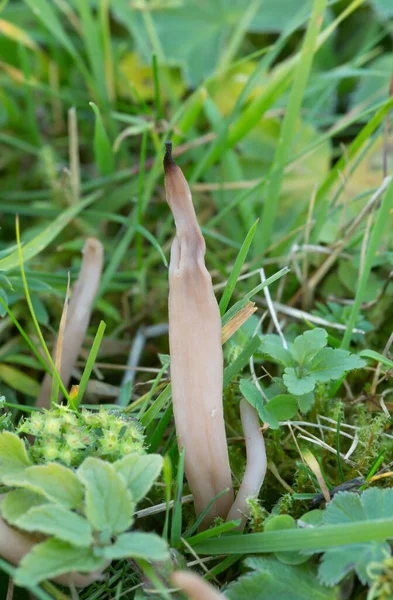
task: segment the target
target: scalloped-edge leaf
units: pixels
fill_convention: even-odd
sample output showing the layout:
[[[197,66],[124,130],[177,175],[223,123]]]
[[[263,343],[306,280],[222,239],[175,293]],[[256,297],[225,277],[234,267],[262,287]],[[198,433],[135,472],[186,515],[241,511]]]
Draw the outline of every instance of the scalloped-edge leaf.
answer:
[[[308,373],[303,376],[299,377],[297,373],[297,368],[287,367],[283,375],[283,380],[285,385],[290,393],[297,396],[300,396],[311,393],[315,388],[316,383],[313,374]]]
[[[77,470],[78,476],[86,488],[85,503],[85,512],[88,520],[95,530],[112,535],[121,533],[128,529],[133,522],[134,504],[131,493],[127,488],[126,483],[121,475],[117,473],[113,465],[97,458],[88,457]]]
[[[105,558],[110,560],[126,558],[133,558],[156,561],[163,561],[169,559],[169,550],[166,541],[157,535],[152,533],[133,532],[123,534],[118,537],[114,544],[107,546],[102,549],[102,553]]]
[[[260,351],[263,355],[267,355],[272,361],[283,365],[284,366],[291,366],[293,363],[293,359],[289,350],[285,349],[279,336],[274,334],[269,334],[263,338],[260,347]]]
[[[23,558],[18,569],[16,570],[15,579],[16,585],[24,586],[27,582],[30,585],[38,583],[43,580],[67,573],[75,572],[90,573],[103,569],[106,565],[105,558],[94,555],[92,548],[86,548],[76,547],[66,542],[54,539],[49,539],[42,543],[35,545],[32,551]]]
[[[328,337],[326,330],[319,328],[315,328],[315,329],[307,331],[296,338],[290,348],[290,352],[295,361],[302,364],[310,360],[323,348],[327,345]]]
[[[0,434],[0,480],[3,484],[5,477],[15,475],[22,472],[32,464],[27,452],[25,445],[22,439],[18,437],[15,433],[5,431]]]
[[[162,456],[155,454],[142,455],[138,454],[129,454],[122,459],[115,462],[113,465],[117,473],[121,475],[131,493],[132,498],[135,503],[139,502],[143,498],[144,498],[159,475],[163,466],[163,460]]]
[[[323,586],[317,579],[315,568],[311,564],[296,565],[286,565],[274,558],[250,557],[245,560],[245,566],[253,570],[235,581],[225,592],[225,596],[231,600],[242,600],[249,598],[255,600],[298,600],[338,600],[338,589]]]
[[[24,488],[43,495],[49,500],[66,508],[72,509],[80,507],[82,503],[84,492],[83,487],[78,478],[72,470],[58,463],[49,463],[45,465],[36,465],[28,467],[23,472],[15,473],[14,475],[4,477],[4,481],[6,485]]]
[[[321,583],[328,586],[332,586],[340,582],[351,571],[355,570],[364,586],[371,581],[367,573],[367,568],[370,563],[381,563],[391,555],[391,549],[388,543],[381,543],[371,542],[366,544],[354,544],[338,548],[332,548],[325,552],[321,560],[318,573],[318,578]]]
[[[11,525],[15,525],[20,517],[24,515],[31,508],[47,503],[47,500],[41,495],[26,489],[16,489],[6,494],[1,503],[1,513],[4,519]]]
[[[364,585],[370,582],[368,571],[368,564],[382,562],[391,555],[391,549],[388,543],[371,541],[363,544],[352,544],[339,548],[329,548],[323,555],[319,568],[319,580],[326,585],[333,585],[339,582],[350,572],[354,570]],[[370,488],[359,495],[352,492],[341,492],[336,494],[323,513],[323,525],[337,525],[349,523],[359,523],[360,528],[365,521],[370,521],[392,517],[393,489]]]
[[[15,521],[15,525],[21,529],[30,532],[39,532],[47,535],[51,535],[59,539],[70,543],[76,546],[87,547],[91,545],[93,541],[92,532],[90,525],[86,519],[80,515],[57,505],[51,504],[45,504],[45,505],[33,507]]]

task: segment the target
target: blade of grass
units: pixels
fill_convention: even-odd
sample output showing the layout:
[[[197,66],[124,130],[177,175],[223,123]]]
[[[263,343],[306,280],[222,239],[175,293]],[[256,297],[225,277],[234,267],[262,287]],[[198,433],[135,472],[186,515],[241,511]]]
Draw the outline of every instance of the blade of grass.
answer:
[[[188,539],[187,541],[190,546],[193,546],[206,540],[212,537],[218,536],[235,528],[239,526],[240,522],[240,519],[233,521],[229,521],[208,529]]]
[[[176,548],[180,547],[181,539],[182,517],[182,496],[184,473],[184,448],[182,448],[179,454],[178,469],[176,479],[176,488],[172,515],[171,536],[171,547]]]
[[[157,120],[161,120],[164,116],[161,99],[160,82],[159,71],[157,59],[157,55],[153,52],[152,59],[152,65],[154,85],[154,94],[156,110],[156,116]]]
[[[99,9],[99,18],[101,30],[101,35],[103,47],[106,87],[107,92],[110,102],[114,102],[116,99],[116,93],[114,69],[111,41],[110,20],[109,10],[110,0],[100,0]]]
[[[208,513],[210,509],[216,501],[218,499],[229,491],[229,488],[226,488],[214,497],[208,504],[205,509],[196,520],[189,530],[182,536],[186,539],[190,537],[196,531],[203,520]],[[210,528],[209,531],[213,531]]]
[[[65,31],[58,17],[57,12],[53,7],[53,4],[47,0],[24,0],[25,4],[31,9],[33,13],[49,31],[52,36],[59,42],[61,46],[67,50],[74,60],[76,65],[83,75],[86,81],[90,85],[94,84],[85,64],[76,50],[76,49],[70,38]]]
[[[36,347],[30,340],[27,334],[22,327],[16,318],[11,310],[0,295],[0,303],[6,311],[12,322],[18,330],[21,335],[42,366],[46,372],[51,373],[51,370],[38,351]]]
[[[249,231],[243,243],[235,262],[229,278],[221,298],[219,305],[221,317],[225,313],[231,298],[238,278],[244,263],[255,233],[259,220],[259,218],[253,225]]]
[[[137,218],[137,222],[139,226],[142,226],[143,218],[143,194],[144,190],[145,170],[146,154],[148,131],[144,130],[142,135],[140,155],[140,164],[138,186],[138,195]],[[136,250],[137,256],[138,270],[142,269],[143,254],[142,237],[140,230],[136,238]]]
[[[106,87],[106,79],[102,75],[102,69],[105,62],[102,41],[99,30],[99,22],[93,16],[89,3],[84,0],[76,0],[76,4],[79,14],[82,31],[82,36],[94,80],[94,89],[101,105],[107,106],[108,102],[108,95]]]
[[[164,482],[165,486],[165,499],[166,505],[165,520],[163,530],[163,537],[167,540],[168,538],[169,522],[171,506],[170,505],[171,500],[172,482],[172,474],[173,476],[172,464],[169,456],[167,454],[164,458],[163,475]]]
[[[315,206],[320,209],[316,213],[316,222],[312,230],[310,240],[315,243],[323,226],[326,221],[328,208],[330,203],[325,201],[327,194],[340,179],[341,173],[348,170],[348,166],[351,162],[361,151],[364,147],[369,142],[370,138],[381,124],[386,116],[393,107],[393,98],[389,98],[362,128],[350,145],[346,148],[345,152],[332,168],[324,181],[318,189],[315,200]]]
[[[314,0],[313,9],[298,62],[296,68],[293,86],[290,93],[277,147],[272,168],[268,176],[265,191],[265,197],[261,222],[261,230],[255,246],[257,254],[261,254],[271,243],[274,223],[278,208],[278,204],[281,188],[285,165],[289,157],[294,140],[301,107],[316,49],[318,35],[322,22],[327,0]]]
[[[30,241],[23,245],[22,256],[23,262],[25,263],[46,248],[69,223],[77,215],[101,196],[101,192],[93,194],[78,204],[72,206],[64,211],[49,225],[41,232]],[[19,256],[19,250],[16,250],[6,257],[0,260],[0,271],[8,271],[17,267],[20,261]]]
[[[393,179],[389,185],[382,200],[381,204],[376,217],[375,223],[372,229],[361,275],[357,287],[355,298],[347,324],[347,328],[342,341],[341,348],[348,349],[350,345],[353,330],[357,322],[359,315],[361,305],[363,301],[367,286],[368,280],[376,253],[379,245],[386,225],[389,221],[389,213],[393,205]]]
[[[169,383],[154,402],[149,408],[143,416],[141,420],[142,425],[146,428],[156,417],[166,404],[170,401],[171,395],[171,386]]]
[[[16,230],[17,248],[22,281],[28,307],[37,333],[46,357],[51,368],[52,377],[56,379],[62,392],[68,401],[69,396],[62,382],[59,374],[54,364],[51,356],[46,344],[35,314],[30,295],[27,283],[24,267],[21,243],[20,237],[19,220],[18,216],[16,216]]]
[[[157,451],[164,437],[165,432],[171,420],[173,413],[172,403],[166,409],[163,415],[157,424],[151,423],[153,430],[151,436],[148,436],[149,442],[149,452],[153,453]]]
[[[247,364],[251,356],[256,352],[259,347],[261,343],[260,337],[256,334],[245,347],[235,361],[228,366],[224,371],[224,379],[223,384],[225,388],[228,385],[233,377],[238,374],[243,367]]]
[[[390,369],[393,369],[393,361],[390,360],[385,356],[375,351],[366,349],[367,350],[362,350],[359,354],[360,357],[367,358],[377,361],[384,365]]]
[[[115,162],[114,153],[98,107],[92,102],[89,103],[93,110],[96,118],[94,132],[94,150],[96,166],[100,175],[105,176],[111,175],[115,169]]]
[[[393,519],[379,519],[375,520],[327,525],[315,528],[286,530],[240,535],[229,535],[214,539],[208,539],[196,545],[193,549],[199,554],[215,555],[220,554],[235,554],[266,553],[284,551],[294,551],[303,550],[319,552],[331,547],[345,546],[349,544],[364,543],[371,541],[382,542],[393,537]]]
[[[69,404],[75,411],[81,403],[96,360],[99,349],[102,341],[106,326],[105,322],[101,321],[99,326],[90,351],[82,377],[80,381],[77,397],[73,400],[69,400]]]
[[[234,304],[225,314],[222,318],[222,324],[225,325],[242,309],[244,308],[253,296],[257,294],[267,286],[271,285],[274,282],[289,272],[289,267],[285,267],[255,287],[243,297],[243,299]]]

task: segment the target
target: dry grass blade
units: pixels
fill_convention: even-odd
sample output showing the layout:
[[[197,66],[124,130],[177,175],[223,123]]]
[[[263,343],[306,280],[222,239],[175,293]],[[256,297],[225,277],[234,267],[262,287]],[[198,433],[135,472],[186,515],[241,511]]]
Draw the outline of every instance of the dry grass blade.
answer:
[[[222,327],[222,344],[224,344],[257,310],[254,302],[248,302],[229,322]]]

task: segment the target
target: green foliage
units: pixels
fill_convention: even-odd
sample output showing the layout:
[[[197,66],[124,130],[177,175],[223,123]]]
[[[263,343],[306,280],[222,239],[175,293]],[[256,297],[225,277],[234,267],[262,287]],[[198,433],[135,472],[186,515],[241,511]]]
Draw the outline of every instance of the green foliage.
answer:
[[[391,190],[368,203],[384,178],[391,141],[386,120],[393,104],[390,94],[392,9],[390,0],[298,0],[225,0],[215,3],[181,0],[125,0],[17,0],[0,2],[2,188],[0,258],[0,363],[1,431],[16,432],[0,438],[0,479],[5,487],[1,510],[8,523],[27,534],[36,531],[43,537],[17,571],[0,559],[0,568],[41,600],[63,597],[53,584],[42,590],[34,582],[75,569],[94,574],[116,559],[105,579],[78,593],[82,600],[117,599],[127,594],[146,599],[152,591],[169,599],[171,562],[165,538],[174,542],[181,566],[192,559],[184,540],[201,556],[206,552],[209,571],[222,582],[224,593],[246,555],[268,551],[276,556],[251,559],[232,592],[249,598],[337,598],[339,593],[385,599],[393,595],[392,557],[386,540],[393,536],[391,512],[365,515],[352,499],[349,522],[328,520],[335,506],[302,516],[316,478],[301,465],[297,437],[307,437],[328,486],[354,477],[354,470],[370,478],[392,461],[389,378],[393,363],[387,346],[392,320]],[[207,247],[206,261],[220,298],[225,325],[253,298],[259,310],[225,343],[224,406],[232,468],[236,475],[244,471],[245,452],[237,404],[242,393],[270,426],[264,433],[270,467],[259,498],[249,501],[252,534],[235,532],[233,523],[221,523],[200,534],[177,450],[168,376],[167,335],[150,338],[167,323],[167,256],[174,230],[164,198],[161,162],[165,139],[171,139],[191,189]],[[53,349],[69,274],[74,283],[80,266],[80,252],[87,236],[99,236],[105,249],[104,273],[87,336],[72,376],[79,379],[79,393],[68,406],[34,414],[32,403],[49,362],[40,355],[36,335],[39,322],[48,347]],[[284,348],[279,337],[261,334],[273,330],[262,293],[259,268],[264,266],[270,293],[289,348]],[[36,329],[26,313],[15,238],[15,214],[21,221],[21,250]],[[147,495],[136,524],[164,535],[129,531],[136,507]],[[165,487],[152,487],[165,459]],[[9,597],[4,576],[0,581],[0,596]],[[14,600],[25,600],[25,590],[15,587]],[[346,586],[346,574],[356,582],[351,593]],[[123,386],[124,365],[132,378]],[[95,407],[73,412],[82,402]],[[68,120],[71,106],[78,122]],[[160,370],[152,378],[146,368]],[[372,484],[387,485],[386,477]]]
[[[103,532],[104,536],[109,538],[126,530],[130,527],[133,521],[134,503],[130,492],[127,488],[126,482],[121,475],[116,472],[113,466],[93,457],[88,457],[78,469],[78,476],[85,486],[85,510],[87,518],[95,530]]]
[[[291,565],[286,565],[274,558],[266,558],[253,557],[245,559],[245,566],[250,570],[247,574],[242,576],[226,590],[226,596],[231,600],[241,600],[245,598],[252,598],[256,600],[269,600],[273,597],[279,600],[316,600],[335,600],[339,599],[338,590],[327,588],[317,582],[314,568],[310,565],[295,566]]]
[[[351,544],[338,548],[329,549],[323,555],[319,569],[319,580],[326,585],[334,585],[344,578],[348,573],[354,570],[363,584],[370,584],[372,580],[369,574],[369,566],[374,563],[381,563],[391,555],[391,549],[388,543],[369,542],[364,544]],[[392,513],[393,489],[384,489],[372,488],[363,492],[360,496],[354,493],[342,492],[336,495],[325,511],[322,524],[335,524],[355,522],[362,528],[362,522],[369,520],[389,518]]]
[[[289,347],[288,351],[279,349],[279,336],[268,336],[262,342],[262,352],[272,360],[285,366],[284,373],[282,377],[285,386],[290,394],[301,396],[313,392],[319,383],[326,383],[333,380],[340,380],[347,372],[365,366],[365,362],[359,357],[341,349],[326,348],[328,338],[327,333],[324,329],[316,328],[297,337]]]
[[[59,406],[49,411],[35,412],[29,417],[21,421],[18,432],[31,434],[35,438],[30,450],[30,455],[35,463],[58,461],[68,466],[78,466],[88,456],[96,456],[113,462],[131,453],[144,453],[144,436],[142,426],[134,419],[121,412],[108,410],[102,407],[97,411],[91,411],[84,409],[77,411],[72,410],[66,406]]]
[[[10,489],[3,499],[1,507],[2,517],[9,523],[21,531],[39,533],[48,539],[36,545],[22,560],[16,572],[15,580],[19,585],[34,584],[54,576],[75,571],[86,573],[102,570],[111,560],[131,557],[148,560],[165,560],[169,557],[166,543],[155,534],[141,533],[125,533],[133,523],[136,502],[145,496],[159,475],[162,465],[162,457],[153,455],[148,456],[133,454],[113,464],[91,456],[87,457],[76,470],[57,463],[31,466],[23,441],[15,433],[1,432],[0,438],[6,459],[0,464],[0,476]],[[71,414],[64,409],[60,414],[64,417]],[[60,421],[53,417],[52,429]]]

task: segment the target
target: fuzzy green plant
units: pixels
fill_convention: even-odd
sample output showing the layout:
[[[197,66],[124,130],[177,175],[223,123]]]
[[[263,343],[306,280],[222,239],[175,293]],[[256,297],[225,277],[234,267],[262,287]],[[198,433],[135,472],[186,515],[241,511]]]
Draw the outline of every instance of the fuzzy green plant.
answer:
[[[136,419],[118,411],[107,410],[102,407],[97,411],[90,411],[86,409],[75,411],[66,406],[59,405],[47,411],[35,412],[29,417],[22,420],[18,428],[18,432],[29,434],[34,437],[34,441],[28,449],[33,462],[37,464],[58,461],[68,466],[77,467],[88,456],[100,457],[110,462],[118,460],[131,453],[144,454],[144,433],[141,425]]]

